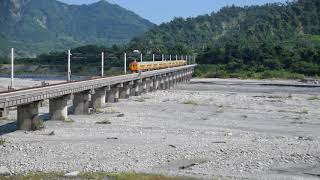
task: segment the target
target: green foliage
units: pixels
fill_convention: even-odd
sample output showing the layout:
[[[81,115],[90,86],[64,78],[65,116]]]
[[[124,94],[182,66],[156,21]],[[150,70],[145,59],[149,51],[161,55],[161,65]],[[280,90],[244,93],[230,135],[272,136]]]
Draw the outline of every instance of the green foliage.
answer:
[[[227,69],[227,65],[223,65],[219,64],[217,65],[199,65],[196,69],[195,74],[197,77],[206,78],[232,78],[253,79],[295,79],[295,80],[299,79],[304,79],[305,77],[303,74],[295,73],[285,70],[266,70],[258,72],[249,70],[243,70],[236,72],[230,71]]]
[[[125,180],[138,180],[136,179],[143,180],[196,180],[196,178],[184,177],[174,177],[161,175],[151,174],[147,174],[129,173],[131,172],[125,173],[115,173],[95,172],[82,172],[76,177],[71,179],[81,179],[79,180],[86,179],[104,179]],[[63,176],[66,173],[58,172],[52,172],[48,173],[38,172],[30,172],[24,176],[20,175],[8,176],[7,179],[16,179],[27,180],[31,179],[35,180],[52,179],[70,179]]]
[[[307,99],[310,101],[319,100],[320,98],[317,96],[312,96]]]
[[[72,54],[71,63],[72,63],[71,70],[73,75],[88,75],[95,76],[100,75],[101,69],[101,52],[105,52],[105,75],[108,76],[119,75],[122,73],[122,69],[114,67],[123,67],[123,53],[125,50],[125,46],[119,46],[115,45],[109,48],[102,46],[89,45],[87,46],[82,46],[77,48],[71,49]],[[53,74],[62,74],[66,72],[67,64],[67,52],[50,52],[52,53],[39,55],[35,58],[21,58],[16,60],[16,64],[35,65],[40,65],[40,67],[32,73],[38,73],[42,74],[46,73]]]
[[[6,142],[6,140],[2,138],[0,138],[0,145],[4,145]]]
[[[41,53],[72,48],[89,44],[96,44],[108,46],[115,44],[123,44],[128,42],[133,38],[145,32],[154,26],[152,23],[125,9],[117,5],[111,4],[106,1],[102,1],[89,5],[83,5],[79,6],[73,5],[68,5],[55,0],[37,0],[21,1],[6,0],[0,2],[0,55],[8,53],[3,51],[2,46],[7,48],[11,46],[16,48],[19,55],[23,57],[30,56],[34,56]]]
[[[130,43],[130,47],[139,49],[143,49],[147,52],[152,52],[160,49],[165,52],[176,53],[198,53],[197,60],[198,64],[213,64],[216,66],[202,66],[197,75],[208,77],[232,77],[273,78],[277,77],[286,78],[303,78],[302,74],[308,76],[319,76],[320,72],[320,17],[320,2],[317,0],[299,0],[283,4],[268,4],[263,6],[239,7],[234,6],[222,8],[219,12],[188,19],[178,18],[169,23],[162,24],[141,36],[135,39]],[[181,43],[186,47],[176,49]]]
[[[40,130],[44,128],[45,126],[44,125],[44,121],[41,119],[38,118],[33,121],[31,130],[34,131]]]

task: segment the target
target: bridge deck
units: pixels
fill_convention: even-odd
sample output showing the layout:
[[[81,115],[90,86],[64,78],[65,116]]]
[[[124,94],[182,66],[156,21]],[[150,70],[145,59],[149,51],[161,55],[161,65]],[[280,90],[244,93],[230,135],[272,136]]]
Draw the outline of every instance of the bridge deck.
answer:
[[[12,107],[36,101],[40,101],[46,99],[58,97],[65,95],[84,91],[113,85],[137,80],[166,74],[193,68],[197,65],[188,65],[186,66],[178,67],[158,70],[145,72],[141,73],[141,75],[137,74],[131,74],[112,77],[101,78],[89,80],[73,82],[42,87],[38,87],[10,92],[5,92],[0,94],[0,107],[1,109],[9,107]]]

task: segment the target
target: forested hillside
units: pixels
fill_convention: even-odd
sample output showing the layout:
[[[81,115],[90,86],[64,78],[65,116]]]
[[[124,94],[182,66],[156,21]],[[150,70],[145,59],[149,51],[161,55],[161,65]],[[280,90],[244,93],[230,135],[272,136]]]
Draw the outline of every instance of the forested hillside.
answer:
[[[117,5],[111,4],[104,0],[88,5],[68,5],[56,0],[0,0],[0,56],[6,56],[9,52],[9,48],[14,47],[18,56],[23,57],[37,56],[41,53],[47,53],[51,51],[60,51],[85,45],[92,44],[110,46],[114,44],[126,44],[133,38],[151,29],[155,25],[135,14]]]
[[[289,73],[298,73],[313,76],[320,74],[320,1],[316,0],[300,0],[284,4],[268,4],[263,6],[239,7],[232,6],[223,8],[219,12],[193,18],[184,19],[178,18],[169,23],[163,24],[146,33],[142,36],[135,39],[131,42],[131,48],[143,49],[147,52],[186,53],[198,53],[198,63],[203,64],[209,64],[212,66],[201,66],[198,72],[198,75],[209,77],[243,76],[248,77],[253,77],[258,73],[263,76],[284,76]]]
[[[223,8],[218,12],[189,19],[177,18],[169,23],[162,24],[156,27],[131,41],[127,46],[115,46],[112,48],[108,48],[96,46],[89,46],[75,49],[76,52],[81,51],[83,55],[82,58],[74,62],[79,64],[79,68],[85,64],[88,66],[99,66],[99,57],[96,56],[103,50],[107,51],[110,56],[111,54],[110,66],[121,66],[123,59],[123,52],[131,52],[136,49],[140,50],[145,54],[197,54],[197,61],[200,65],[197,69],[196,75],[203,77],[231,77],[254,78],[303,78],[306,76],[311,76],[316,77],[320,75],[320,1],[316,0],[300,0],[284,4],[269,4],[262,6],[238,7],[232,6]],[[66,56],[65,52],[61,53],[53,53],[41,55],[34,59],[26,59],[20,62],[54,65],[64,63],[65,65]]]

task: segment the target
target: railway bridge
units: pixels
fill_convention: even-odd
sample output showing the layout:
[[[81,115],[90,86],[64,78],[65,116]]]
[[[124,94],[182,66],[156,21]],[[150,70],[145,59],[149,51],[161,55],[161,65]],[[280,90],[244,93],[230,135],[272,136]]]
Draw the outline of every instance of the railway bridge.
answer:
[[[6,116],[9,108],[13,107],[17,107],[17,121],[18,129],[23,130],[31,130],[33,121],[39,117],[39,108],[42,101],[49,99],[49,116],[51,120],[58,120],[65,121],[68,117],[68,101],[72,99],[73,103],[74,114],[79,115],[89,114],[89,109],[97,110],[105,105],[105,103],[112,103],[116,102],[120,99],[125,99],[130,97],[128,96],[138,96],[142,93],[153,91],[160,89],[164,90],[172,87],[178,83],[186,83],[191,79],[196,65],[188,65],[177,67],[157,70],[125,75],[93,79],[89,80],[64,83],[46,86],[32,88],[0,93],[0,109],[2,118]]]

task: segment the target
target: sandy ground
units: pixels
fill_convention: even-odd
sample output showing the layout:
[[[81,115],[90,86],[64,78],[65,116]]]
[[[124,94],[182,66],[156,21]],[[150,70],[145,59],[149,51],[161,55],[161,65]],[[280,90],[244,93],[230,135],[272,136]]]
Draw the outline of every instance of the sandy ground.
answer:
[[[47,121],[45,130],[34,132],[15,131],[15,123],[9,123],[15,120],[15,111],[11,112],[11,121],[0,121],[0,132],[7,143],[0,147],[0,165],[8,167],[13,173],[23,173],[31,171],[59,171],[138,172],[188,176],[210,179],[218,177],[222,178],[277,179],[317,179],[320,175],[320,100],[314,97],[320,97],[320,87],[313,88],[289,86],[274,86],[269,84],[300,84],[292,81],[254,81],[207,79],[195,79],[189,84],[182,84],[169,91],[161,91],[145,94],[141,97],[132,97],[115,104],[108,104],[101,113],[85,116],[70,116],[74,123],[66,123],[55,121]],[[41,112],[47,117],[48,107],[42,107]],[[102,121],[107,121],[112,124],[95,124]],[[49,135],[53,130],[55,135]]]

